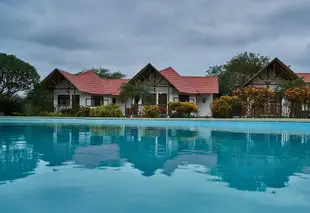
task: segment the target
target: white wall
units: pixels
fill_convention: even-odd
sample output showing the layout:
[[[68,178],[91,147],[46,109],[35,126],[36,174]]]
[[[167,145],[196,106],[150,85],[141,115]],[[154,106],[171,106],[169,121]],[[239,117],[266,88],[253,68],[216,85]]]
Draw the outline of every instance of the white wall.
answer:
[[[54,91],[54,106],[56,107],[58,104],[58,95],[70,95],[70,105],[72,105],[72,95],[80,95],[80,106],[86,106],[86,99],[90,99],[93,95],[86,93],[82,92],[76,89],[75,93],[73,89],[67,89],[69,86],[69,81],[65,80],[59,84]],[[191,100],[192,98],[195,104],[196,102],[199,110],[199,116],[211,116],[212,114],[210,108],[210,104],[212,103],[213,99],[213,95],[211,94],[203,94],[201,95],[191,95],[190,98]],[[171,103],[174,99],[175,98],[173,97],[178,98],[179,94],[178,91],[168,85],[170,84],[164,80],[162,80],[155,88],[155,92],[158,93],[167,93],[167,95],[169,90],[169,100]],[[109,96],[104,96],[104,100],[109,100],[110,105],[112,102],[112,98],[115,97],[116,99],[116,104],[119,104],[122,111],[125,112],[125,104],[121,99],[116,96],[112,96],[108,95]],[[130,107],[132,103],[131,100],[127,100],[126,105],[128,107]],[[157,76],[155,80],[159,81],[160,77]],[[205,99],[205,103],[203,103],[204,98]]]
[[[271,70],[269,74],[269,79],[273,79],[271,83],[271,85],[269,85],[269,89],[273,90],[274,91],[281,85],[285,84],[289,82],[289,80],[285,79],[282,75],[276,76],[278,75]],[[267,88],[267,86],[265,82],[266,79],[268,79],[267,75],[267,71],[266,70],[258,75],[261,77],[257,77],[253,79],[249,86],[252,86],[253,85],[254,87]]]
[[[203,117],[206,116],[212,116],[212,113],[210,107],[211,102],[212,104],[213,98],[213,94],[202,94],[198,96],[197,100],[197,104],[199,112],[198,114]],[[205,99],[205,103],[204,101]]]

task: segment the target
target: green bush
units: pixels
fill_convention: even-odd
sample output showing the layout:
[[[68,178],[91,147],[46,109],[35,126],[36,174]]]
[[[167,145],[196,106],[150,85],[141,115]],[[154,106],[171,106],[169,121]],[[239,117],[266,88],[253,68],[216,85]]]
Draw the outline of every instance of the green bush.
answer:
[[[61,116],[57,113],[53,112],[41,112],[40,115],[41,116],[54,117],[56,117]]]
[[[193,113],[198,112],[198,108],[196,104],[192,102],[169,102],[169,108],[173,111],[175,111],[172,113],[172,117],[190,117],[191,113]]]
[[[1,95],[0,93],[0,113],[2,113],[5,115],[11,115],[14,113],[20,113],[22,112],[23,100],[23,99],[16,95],[12,96]]]
[[[81,117],[86,117],[90,116],[90,111],[92,110],[88,107],[83,107],[83,106],[79,108],[78,109],[76,113],[76,116]]]
[[[146,105],[148,106],[144,106],[143,111],[143,117],[152,118],[158,118],[160,113],[160,107],[155,105]]]
[[[119,105],[109,104],[111,105],[105,105],[99,106],[95,108],[91,109],[90,114],[90,116],[95,117],[122,117],[124,116],[123,113],[120,108]]]

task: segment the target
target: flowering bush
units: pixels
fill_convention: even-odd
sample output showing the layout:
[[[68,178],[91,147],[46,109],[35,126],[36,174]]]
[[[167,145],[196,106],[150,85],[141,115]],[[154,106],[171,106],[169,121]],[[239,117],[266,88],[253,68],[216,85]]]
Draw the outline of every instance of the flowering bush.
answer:
[[[160,111],[160,107],[155,105],[146,105],[148,106],[144,106],[143,111],[143,116],[146,117],[151,118],[155,118],[159,117]]]
[[[189,117],[191,113],[193,113],[198,112],[198,108],[196,104],[192,102],[169,102],[169,106],[172,111],[176,111],[177,115],[181,117]]]
[[[287,89],[284,93],[287,99],[290,101],[298,103],[310,103],[310,86],[297,86],[299,87],[294,87]]]
[[[234,102],[237,101],[237,97],[235,96],[222,96],[214,100],[213,101],[211,104],[211,112],[212,110],[213,117],[218,117],[223,118],[232,117],[232,107]]]
[[[105,105],[99,106],[93,109],[91,109],[90,114],[90,116],[95,117],[123,117],[123,113],[120,108],[119,105],[111,104],[109,105]]]
[[[259,107],[263,107],[265,102],[270,98],[274,97],[276,93],[271,90],[266,88],[248,87],[243,87],[245,88],[238,89],[233,91],[233,95],[238,97],[238,100],[242,103],[240,104],[246,105],[250,102],[253,108]]]

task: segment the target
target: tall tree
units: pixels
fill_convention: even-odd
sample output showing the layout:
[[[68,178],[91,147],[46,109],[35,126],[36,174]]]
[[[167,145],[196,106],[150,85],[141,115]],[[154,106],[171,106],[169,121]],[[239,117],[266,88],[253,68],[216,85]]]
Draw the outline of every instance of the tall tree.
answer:
[[[4,53],[0,53],[0,95],[11,96],[21,91],[25,91],[33,88],[39,81],[40,77],[35,68],[31,65],[25,62],[13,55],[9,55]]]
[[[126,77],[126,74],[123,73],[119,71],[110,71],[109,69],[103,68],[93,68],[95,67],[88,69],[84,69],[80,72],[76,74],[80,74],[88,71],[95,71],[97,75],[104,79],[121,79]]]
[[[229,95],[234,90],[238,88],[244,84],[249,78],[262,69],[267,66],[270,60],[269,57],[263,56],[257,53],[245,52],[235,56],[227,62],[225,64],[221,65],[212,66],[206,71],[206,75],[211,76],[218,76],[219,80],[219,89],[221,95]]]
[[[32,90],[27,91],[27,95],[24,101],[24,112],[29,115],[39,115],[41,111],[42,112],[52,112],[54,111],[53,100],[53,92],[52,92],[48,90],[41,84],[36,84]]]

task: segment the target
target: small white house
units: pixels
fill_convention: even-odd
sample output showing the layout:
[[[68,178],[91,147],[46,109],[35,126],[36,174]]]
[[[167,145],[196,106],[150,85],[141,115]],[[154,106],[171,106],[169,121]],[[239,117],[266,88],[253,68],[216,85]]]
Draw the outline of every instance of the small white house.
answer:
[[[95,107],[102,105],[115,104],[119,105],[123,112],[133,104],[133,100],[127,100],[126,102],[119,97],[120,89],[123,84],[133,84],[137,82],[147,83],[153,87],[154,103],[148,103],[167,108],[169,102],[176,101],[189,102],[193,102],[197,104],[199,111],[199,116],[211,116],[210,104],[213,100],[213,96],[218,93],[218,81],[216,77],[196,76],[180,76],[174,69],[170,67],[160,71],[150,64],[148,64],[131,79],[118,79],[108,80],[100,78],[94,71],[91,71],[80,74],[73,74],[57,69],[50,73],[42,82],[45,87],[52,90],[54,95],[54,105],[57,110],[63,107],[76,107],[80,106]],[[141,107],[145,104],[141,101]]]

